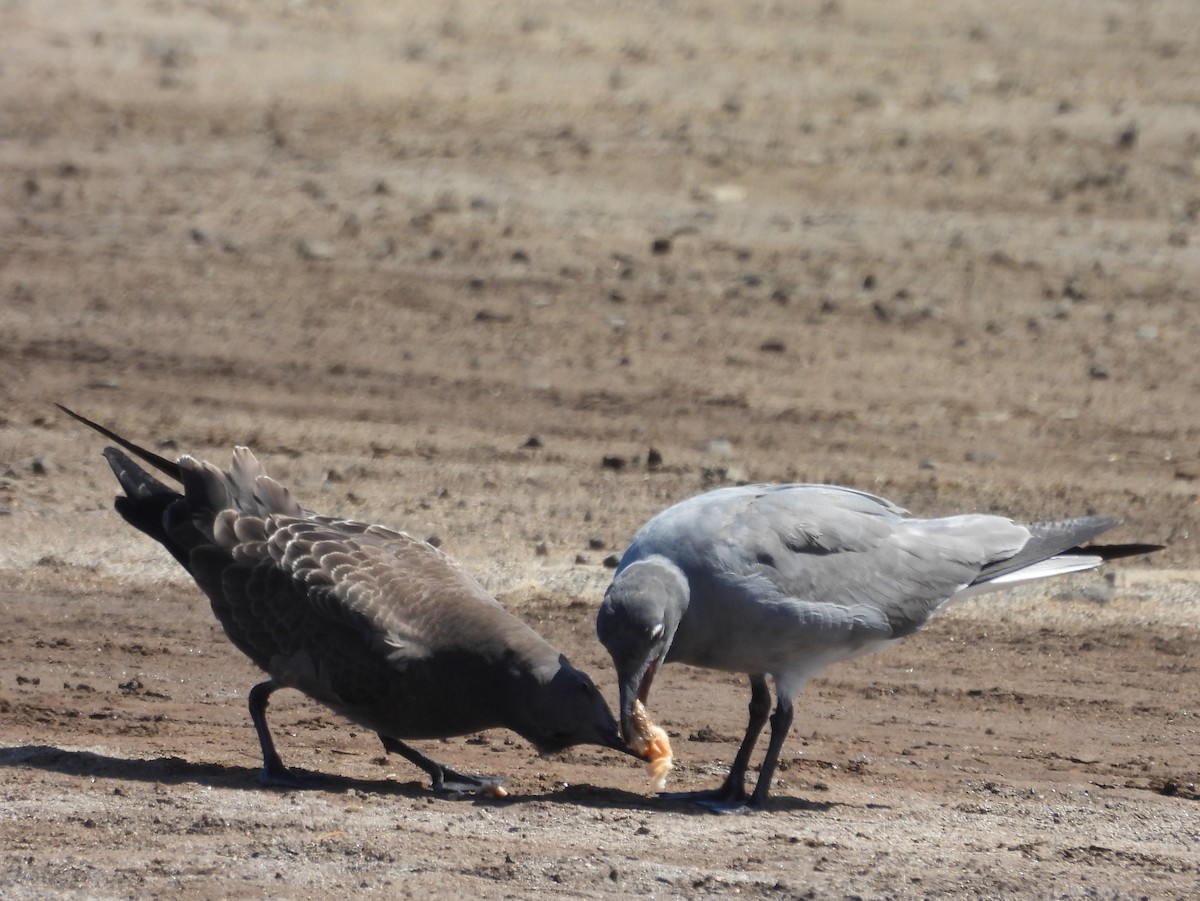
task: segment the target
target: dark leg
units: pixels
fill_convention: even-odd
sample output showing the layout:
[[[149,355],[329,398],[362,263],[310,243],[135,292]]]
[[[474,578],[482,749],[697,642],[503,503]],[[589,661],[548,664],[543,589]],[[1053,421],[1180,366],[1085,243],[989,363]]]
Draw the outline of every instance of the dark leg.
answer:
[[[430,759],[397,739],[379,734],[386,752],[399,754],[431,776],[433,792],[451,794],[472,793],[501,787],[504,779],[494,777],[478,777],[461,774]]]
[[[263,758],[263,768],[260,774],[260,781],[267,785],[291,788],[304,788],[311,787],[311,783],[291,773],[283,764],[276,750],[266,722],[266,713],[270,695],[282,686],[270,680],[256,685],[251,689],[248,698],[249,711],[259,739]]]
[[[766,755],[762,764],[759,777],[754,791],[750,799],[749,806],[755,809],[765,809],[774,773],[782,746],[790,730],[793,719],[792,700],[782,696],[778,698],[775,714],[771,716],[771,735]]]
[[[750,680],[752,694],[749,706],[749,720],[747,730],[725,782],[717,792],[717,798],[731,802],[745,801],[747,797],[744,787],[744,782],[751,754],[763,727],[767,721],[770,708],[770,695],[765,675],[751,675]]]
[[[750,676],[752,694],[749,706],[749,720],[746,732],[727,777],[720,788],[711,791],[675,794],[672,799],[692,800],[717,812],[727,812],[743,808],[748,798],[745,788],[745,777],[753,750],[764,725],[767,721],[771,704],[770,692],[764,674]]]

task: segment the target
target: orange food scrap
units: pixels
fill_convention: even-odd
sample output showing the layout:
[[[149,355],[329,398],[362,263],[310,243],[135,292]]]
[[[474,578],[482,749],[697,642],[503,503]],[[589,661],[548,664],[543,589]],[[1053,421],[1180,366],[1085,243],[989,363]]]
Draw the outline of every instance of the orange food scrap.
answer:
[[[508,792],[501,784],[489,784],[482,787],[483,793],[497,799],[502,799],[508,796]]]
[[[652,722],[643,704],[639,701],[635,701],[632,708],[632,722],[634,729],[630,744],[634,751],[646,758],[648,772],[652,778],[651,787],[653,791],[660,792],[665,789],[668,775],[673,765],[673,756],[667,732]]]

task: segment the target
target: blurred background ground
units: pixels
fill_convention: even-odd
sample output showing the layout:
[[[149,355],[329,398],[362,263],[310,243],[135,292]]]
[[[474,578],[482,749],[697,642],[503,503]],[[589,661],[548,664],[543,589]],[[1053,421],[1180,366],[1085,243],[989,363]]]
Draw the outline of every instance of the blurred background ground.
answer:
[[[1046,897],[1159,897],[1194,890],[1197,596],[1200,411],[1197,406],[1200,28],[1190,3],[734,3],[28,2],[0,6],[0,559],[8,633],[0,640],[4,880],[18,896],[460,894],[565,897],[707,891],[817,897],[1018,893]],[[244,695],[254,677],[173,562],[111,512],[113,485],[94,439],[53,409],[58,400],[168,454],[195,452],[221,463],[234,443],[248,443],[307,506],[435,536],[508,605],[549,634],[612,695],[612,681],[590,628],[612,556],[658,508],[708,487],[744,480],[835,481],[881,493],[923,514],[979,509],[1032,518],[1099,511],[1125,517],[1113,540],[1165,542],[1162,554],[1038,590],[965,603],[891,654],[842,666],[805,693],[773,813],[752,820],[698,817],[646,797],[643,774],[599,750],[543,761],[505,734],[447,743],[440,756],[509,776],[522,801],[506,805],[430,804],[407,770],[385,782],[373,741],[298,699],[278,704],[286,760],[343,778],[327,792],[288,796],[257,790]],[[654,713],[675,735],[682,786],[713,784],[732,755],[745,716],[745,681],[679,669],[658,680]]]

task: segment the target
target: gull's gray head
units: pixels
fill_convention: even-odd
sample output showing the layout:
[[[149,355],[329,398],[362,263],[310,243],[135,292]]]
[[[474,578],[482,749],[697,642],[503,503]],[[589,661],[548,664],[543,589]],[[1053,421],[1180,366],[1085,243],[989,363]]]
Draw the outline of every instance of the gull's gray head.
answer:
[[[686,579],[678,567],[663,558],[650,558],[629,565],[616,576],[607,591],[597,617],[597,636],[612,658],[619,682],[621,731],[626,740],[630,739],[632,709],[635,699],[645,703],[654,676],[667,655],[688,602],[689,593]]]

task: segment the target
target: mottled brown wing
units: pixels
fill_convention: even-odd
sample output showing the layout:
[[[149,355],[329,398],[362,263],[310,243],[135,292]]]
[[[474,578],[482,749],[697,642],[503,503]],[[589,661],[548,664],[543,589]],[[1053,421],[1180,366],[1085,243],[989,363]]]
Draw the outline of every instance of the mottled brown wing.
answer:
[[[282,683],[294,686],[338,708],[375,703],[389,691],[404,693],[407,687],[427,699],[419,686],[437,675],[426,672],[428,660],[472,629],[472,619],[504,609],[455,563],[427,543],[381,527],[323,517],[241,516],[228,509],[219,514],[212,530],[231,546],[212,545],[192,551],[192,569],[233,643]]]

